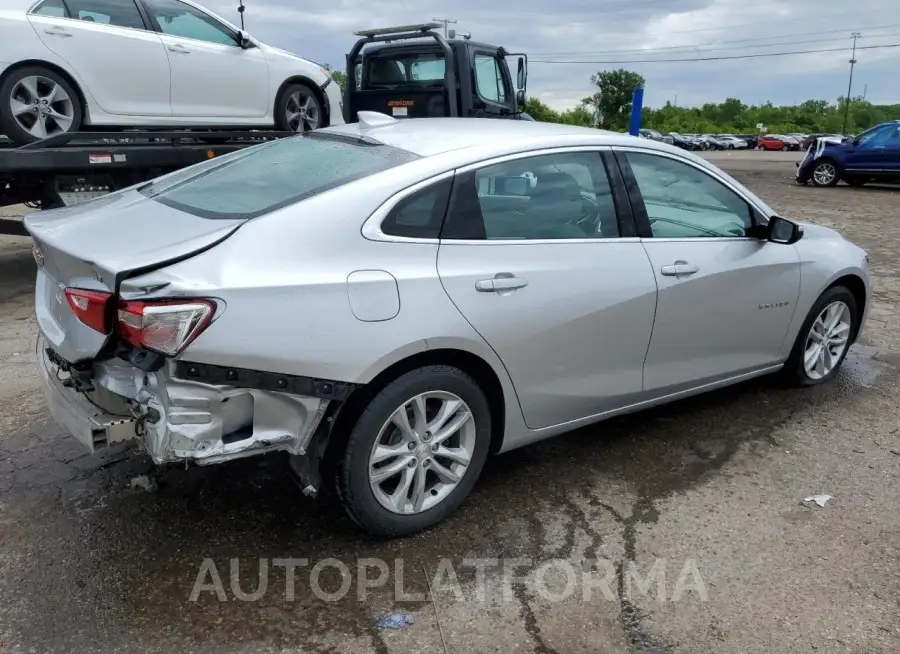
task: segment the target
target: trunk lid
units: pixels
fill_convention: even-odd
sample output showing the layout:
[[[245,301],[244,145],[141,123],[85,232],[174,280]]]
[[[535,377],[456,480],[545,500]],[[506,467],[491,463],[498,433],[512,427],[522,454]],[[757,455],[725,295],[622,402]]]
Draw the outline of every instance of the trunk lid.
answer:
[[[116,293],[119,284],[129,273],[161,267],[211,247],[231,235],[245,220],[240,218],[210,220],[174,209],[130,190],[71,207],[33,213],[25,218],[25,227],[34,240],[34,253],[38,268],[35,295],[35,311],[40,330],[53,350],[67,362],[76,363],[94,358],[109,338],[80,322],[65,297],[67,286]]]

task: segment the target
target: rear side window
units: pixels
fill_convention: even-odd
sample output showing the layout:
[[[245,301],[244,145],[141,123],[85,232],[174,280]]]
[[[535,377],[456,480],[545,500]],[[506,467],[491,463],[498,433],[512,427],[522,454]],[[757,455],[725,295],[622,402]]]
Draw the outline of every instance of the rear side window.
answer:
[[[192,167],[142,187],[141,192],[148,197],[179,210],[209,219],[246,219],[265,214],[330,189],[417,159],[414,153],[384,145],[364,143],[355,139],[314,134],[286,138],[246,149],[225,157],[218,161],[214,159]]]
[[[429,53],[412,54],[384,55],[370,57],[366,69],[366,77],[363,83],[363,88],[369,89],[380,88],[388,88],[400,85],[426,85],[443,84],[445,72],[445,62],[441,55]]]
[[[133,0],[67,0],[66,4],[72,17],[80,20],[102,24],[144,30],[145,26],[142,18]]]
[[[389,235],[405,237],[437,239],[440,235],[441,227],[444,218],[452,184],[452,178],[448,178],[410,195],[398,203],[381,225],[382,232]]]
[[[54,17],[67,17],[67,12],[62,0],[44,0],[32,10],[32,13],[38,15]]]

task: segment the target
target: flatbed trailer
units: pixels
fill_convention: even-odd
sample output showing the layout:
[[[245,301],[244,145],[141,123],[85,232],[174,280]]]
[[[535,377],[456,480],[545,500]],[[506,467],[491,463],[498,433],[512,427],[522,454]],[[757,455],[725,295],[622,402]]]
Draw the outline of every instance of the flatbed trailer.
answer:
[[[9,145],[0,146],[0,207],[21,203],[36,209],[47,209],[73,205],[159,176],[197,163],[264,142],[297,135],[293,132],[271,131],[173,131],[85,132],[59,134],[34,143],[16,147]],[[0,219],[0,234],[27,235],[20,219]]]

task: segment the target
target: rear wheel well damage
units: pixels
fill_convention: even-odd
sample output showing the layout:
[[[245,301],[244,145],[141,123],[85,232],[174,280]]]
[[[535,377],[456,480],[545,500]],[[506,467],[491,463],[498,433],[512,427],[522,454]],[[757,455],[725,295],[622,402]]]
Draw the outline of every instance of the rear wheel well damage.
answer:
[[[332,402],[311,441],[305,455],[291,457],[291,468],[300,477],[303,487],[312,486],[327,493],[338,493],[335,482],[339,462],[353,426],[372,399],[386,386],[404,374],[425,366],[440,365],[455,367],[471,376],[486,395],[491,411],[491,435],[490,453],[496,453],[502,447],[505,424],[505,402],[502,384],[491,366],[478,356],[462,350],[450,349],[435,349],[413,355],[391,365],[366,384],[356,388],[343,403]]]

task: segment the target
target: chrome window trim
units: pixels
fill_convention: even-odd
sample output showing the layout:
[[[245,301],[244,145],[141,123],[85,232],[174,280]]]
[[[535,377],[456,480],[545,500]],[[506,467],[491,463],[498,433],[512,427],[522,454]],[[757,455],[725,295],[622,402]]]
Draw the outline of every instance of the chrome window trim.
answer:
[[[361,231],[363,237],[368,240],[382,242],[432,244],[438,244],[441,240],[437,238],[407,237],[387,234],[382,231],[382,223],[399,203],[412,195],[433,185],[454,177],[456,170],[449,170],[418,182],[395,193],[382,203],[366,220],[362,226]]]
[[[599,158],[600,152],[612,150],[609,145],[577,145],[573,146],[554,146],[497,156],[486,159],[435,175],[397,192],[376,209],[363,224],[361,232],[364,238],[372,241],[429,244],[488,244],[527,243],[532,244],[599,242],[640,242],[638,237],[618,238],[548,239],[498,239],[486,240],[438,239],[396,236],[385,234],[381,228],[381,224],[397,204],[407,197],[433,184],[454,176],[482,168],[514,160],[555,154],[585,152],[596,152]]]
[[[656,149],[635,147],[636,146],[609,146],[615,152],[634,152],[640,154],[648,154],[671,159],[690,166],[701,172],[706,174],[722,184],[742,199],[767,221],[771,218],[765,207],[759,205],[755,200],[748,198],[746,194],[716,172],[691,160],[674,153]],[[735,237],[733,238],[756,240],[749,237]],[[695,237],[696,240],[710,240],[703,237]]]

